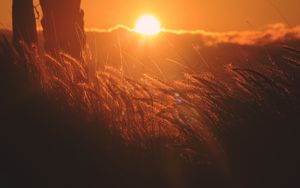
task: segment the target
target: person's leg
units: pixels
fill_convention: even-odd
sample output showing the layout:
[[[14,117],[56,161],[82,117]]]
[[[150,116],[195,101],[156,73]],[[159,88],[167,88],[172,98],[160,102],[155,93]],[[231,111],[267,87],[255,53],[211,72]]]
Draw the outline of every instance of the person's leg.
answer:
[[[85,44],[84,26],[83,17],[83,12],[80,7],[81,0],[40,0],[40,4],[41,4],[44,15],[42,22],[42,24],[44,31],[45,43],[45,47],[47,51],[52,53],[56,51],[61,50],[69,54],[78,59],[80,59],[82,50]]]
[[[13,13],[12,17],[13,23],[13,40],[15,45],[18,46],[20,41],[24,41],[27,45],[30,45],[37,42],[37,37],[36,24],[33,5],[33,1],[31,0],[13,0],[12,9],[12,13]]]
[[[44,47],[47,53],[54,55],[55,51],[55,50],[57,47],[57,38],[55,33],[54,18],[53,5],[53,1],[49,0],[40,0],[40,4],[42,9],[43,15],[43,17],[41,23],[43,28],[44,42]]]

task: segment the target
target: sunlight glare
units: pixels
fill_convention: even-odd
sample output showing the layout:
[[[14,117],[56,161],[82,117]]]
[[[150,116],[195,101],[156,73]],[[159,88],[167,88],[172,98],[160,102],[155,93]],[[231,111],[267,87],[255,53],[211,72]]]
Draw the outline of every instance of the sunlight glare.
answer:
[[[150,15],[146,15],[141,17],[137,20],[136,25],[134,30],[138,33],[145,35],[154,35],[160,33],[161,29],[160,23],[156,17]]]

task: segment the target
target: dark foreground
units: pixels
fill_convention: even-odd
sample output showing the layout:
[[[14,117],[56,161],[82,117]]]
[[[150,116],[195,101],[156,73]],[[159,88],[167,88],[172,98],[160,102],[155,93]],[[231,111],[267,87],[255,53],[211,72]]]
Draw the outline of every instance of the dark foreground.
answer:
[[[223,171],[216,167],[217,165],[204,161],[190,161],[181,158],[175,149],[158,146],[148,150],[138,148],[133,145],[124,145],[118,135],[112,134],[100,119],[87,119],[83,112],[77,109],[67,108],[62,101],[51,98],[39,91],[28,77],[24,67],[13,64],[15,57],[6,43],[2,41],[0,52],[0,97],[1,171],[0,187],[146,187],[172,187],[176,188],[197,187],[293,187],[298,184],[299,164],[299,130],[300,123],[299,114],[300,110],[299,65],[284,65],[283,69],[293,78],[289,85],[283,86],[291,90],[291,95],[284,97],[272,93],[256,94],[264,97],[261,101],[261,106],[248,102],[241,104],[233,104],[232,116],[222,116],[227,129],[220,134],[220,139],[227,154],[229,169]]]

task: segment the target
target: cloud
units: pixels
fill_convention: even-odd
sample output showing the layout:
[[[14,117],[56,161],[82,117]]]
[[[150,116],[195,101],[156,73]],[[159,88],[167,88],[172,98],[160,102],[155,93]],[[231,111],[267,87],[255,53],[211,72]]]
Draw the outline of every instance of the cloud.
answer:
[[[132,29],[127,26],[120,24],[119,24],[115,26],[107,29],[91,28],[86,28],[85,31],[88,32],[102,32],[104,33],[109,32],[113,32],[119,30],[126,30],[132,32],[133,32],[133,29]]]
[[[228,43],[244,45],[264,45],[279,42],[283,42],[289,40],[295,40],[300,39],[300,26],[293,27],[289,27],[284,24],[280,23],[268,25],[265,27],[257,30],[247,31],[218,32],[210,32],[202,30],[182,30],[162,29],[162,32],[174,34],[179,35],[193,35],[197,37],[202,40],[204,44],[210,46],[224,43]],[[114,27],[107,29],[97,29],[93,28],[85,30],[87,31],[94,32],[112,32],[116,30],[124,29],[131,32],[134,32],[133,29],[123,25],[118,25]]]
[[[300,26],[292,27],[294,28],[288,27],[285,24],[279,23],[275,24],[271,24],[261,29],[254,31],[244,31],[222,32],[209,32],[202,30],[186,31],[188,30],[172,30],[164,29],[165,33],[166,32],[172,33],[180,35],[197,35],[203,39],[207,45],[214,45],[224,43],[230,43],[244,45],[264,45],[277,42],[282,42],[290,40],[300,39]]]

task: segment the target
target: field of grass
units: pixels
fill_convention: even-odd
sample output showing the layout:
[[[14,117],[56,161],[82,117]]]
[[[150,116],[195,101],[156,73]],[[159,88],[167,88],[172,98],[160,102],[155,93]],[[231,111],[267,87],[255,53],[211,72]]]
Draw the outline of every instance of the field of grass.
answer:
[[[84,59],[80,62],[62,52],[56,58],[46,54],[38,47],[31,48],[22,43],[22,50],[15,50],[7,39],[2,37],[0,47],[1,127],[1,132],[4,145],[3,154],[3,182],[13,187],[23,185],[27,187],[176,187],[286,187],[296,182],[297,174],[298,150],[300,117],[300,50],[289,46],[281,46],[286,55],[250,66],[240,63],[226,63],[216,71],[211,67],[197,71],[184,71],[179,79],[169,80],[149,73],[141,74],[138,79],[130,77],[122,70],[108,64],[101,66],[96,65],[92,50],[84,51]]]

